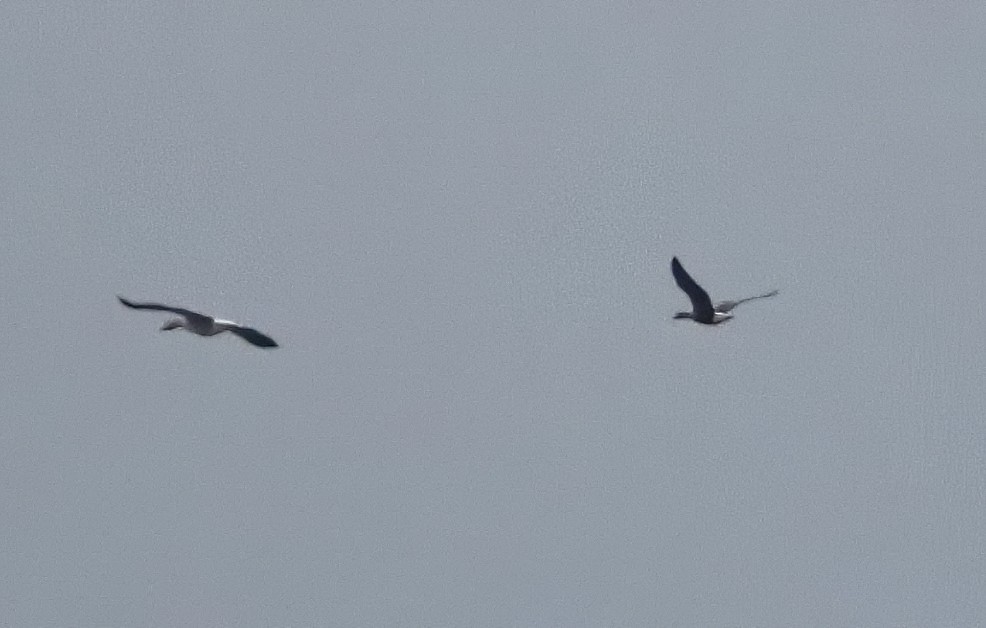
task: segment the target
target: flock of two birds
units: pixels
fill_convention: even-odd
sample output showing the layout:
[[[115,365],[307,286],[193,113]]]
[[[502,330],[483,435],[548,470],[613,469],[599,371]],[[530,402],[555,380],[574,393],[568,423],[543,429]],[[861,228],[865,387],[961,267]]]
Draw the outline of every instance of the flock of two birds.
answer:
[[[225,332],[233,333],[253,345],[263,348],[274,348],[279,345],[270,337],[252,328],[243,326],[231,321],[219,319],[182,308],[168,306],[155,303],[137,303],[118,296],[121,303],[130,308],[143,310],[166,311],[180,316],[169,320],[162,326],[161,330],[183,329],[201,336],[212,336]],[[678,287],[687,294],[692,304],[692,312],[679,312],[674,315],[674,319],[690,319],[698,323],[709,325],[716,325],[732,318],[731,311],[740,304],[751,300],[771,297],[779,294],[776,290],[763,294],[733,301],[726,301],[713,304],[707,292],[693,280],[675,256],[671,263],[672,274]]]

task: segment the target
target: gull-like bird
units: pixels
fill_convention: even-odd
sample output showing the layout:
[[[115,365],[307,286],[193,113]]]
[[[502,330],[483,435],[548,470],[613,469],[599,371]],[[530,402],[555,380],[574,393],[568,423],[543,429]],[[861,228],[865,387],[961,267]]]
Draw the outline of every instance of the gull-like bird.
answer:
[[[687,294],[692,304],[693,312],[679,312],[674,315],[674,319],[690,319],[698,323],[709,325],[717,325],[733,317],[729,312],[742,303],[756,299],[771,297],[779,294],[776,290],[763,294],[733,301],[725,301],[713,305],[707,292],[693,280],[675,256],[671,263],[672,273],[678,287]]]
[[[132,309],[164,311],[176,314],[181,318],[173,318],[169,320],[162,326],[160,330],[171,330],[181,328],[201,336],[213,336],[226,331],[233,333],[253,345],[264,348],[274,348],[278,346],[272,338],[252,328],[242,326],[227,320],[218,319],[182,308],[173,307],[154,303],[137,303],[118,296],[119,301],[124,305]]]

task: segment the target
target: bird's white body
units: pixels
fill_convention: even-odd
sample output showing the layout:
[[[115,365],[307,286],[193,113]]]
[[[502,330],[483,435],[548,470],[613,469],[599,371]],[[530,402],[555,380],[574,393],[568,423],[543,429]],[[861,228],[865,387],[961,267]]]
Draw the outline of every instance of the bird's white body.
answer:
[[[172,318],[163,325],[161,330],[183,329],[192,333],[203,336],[213,336],[226,331],[230,331],[241,327],[234,322],[220,319],[211,319],[205,320],[197,318],[190,319],[184,318]]]
[[[714,311],[710,324],[718,324],[724,322],[733,318],[733,315],[718,311]],[[703,322],[696,319],[696,316],[694,312],[679,312],[673,317],[676,319],[686,318],[698,322]]]

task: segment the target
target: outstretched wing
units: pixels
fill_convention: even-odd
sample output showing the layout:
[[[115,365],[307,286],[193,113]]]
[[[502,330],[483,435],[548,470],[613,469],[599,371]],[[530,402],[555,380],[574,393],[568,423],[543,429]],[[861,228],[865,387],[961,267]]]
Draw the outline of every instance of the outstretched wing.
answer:
[[[192,324],[198,322],[201,324],[212,324],[212,317],[182,308],[173,307],[155,303],[138,303],[130,301],[118,295],[119,301],[124,305],[130,308],[144,310],[167,311],[184,317]]]
[[[672,272],[677,285],[682,290],[687,294],[692,304],[693,312],[696,318],[701,319],[705,318],[712,319],[714,312],[712,304],[709,296],[703,288],[697,284],[685,270],[676,257],[674,257],[671,264]]]
[[[728,313],[738,305],[752,300],[776,296],[780,292],[777,290],[773,290],[773,291],[763,294],[746,298],[733,301],[726,301],[716,304],[715,309],[717,312],[724,313]]]
[[[274,348],[279,345],[270,337],[252,328],[237,326],[228,326],[227,330],[235,334],[253,345],[264,348]]]

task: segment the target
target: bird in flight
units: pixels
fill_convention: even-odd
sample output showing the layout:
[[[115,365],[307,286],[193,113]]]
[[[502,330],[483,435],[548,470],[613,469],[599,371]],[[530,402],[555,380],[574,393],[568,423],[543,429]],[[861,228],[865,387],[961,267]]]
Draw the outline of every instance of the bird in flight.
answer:
[[[252,328],[242,326],[230,321],[218,319],[182,308],[172,307],[154,303],[137,303],[118,296],[119,301],[124,305],[132,309],[165,311],[177,314],[180,318],[169,319],[160,330],[171,330],[181,328],[201,336],[213,336],[226,331],[233,333],[253,345],[264,348],[274,348],[278,346],[272,338]]]
[[[740,304],[751,300],[776,296],[779,292],[776,290],[763,294],[734,301],[725,301],[713,305],[707,292],[692,279],[675,256],[671,263],[672,274],[678,287],[687,294],[692,304],[692,312],[679,312],[674,315],[674,319],[690,319],[698,323],[709,325],[717,325],[733,317],[730,311]]]

